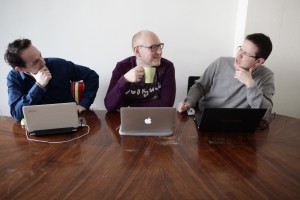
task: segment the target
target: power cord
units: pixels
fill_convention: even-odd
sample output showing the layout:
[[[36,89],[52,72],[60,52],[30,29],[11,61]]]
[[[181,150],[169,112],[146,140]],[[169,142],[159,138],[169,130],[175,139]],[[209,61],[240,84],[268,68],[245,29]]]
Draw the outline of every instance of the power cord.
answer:
[[[53,144],[58,144],[70,142],[76,140],[89,134],[90,130],[90,127],[88,125],[84,124],[83,125],[83,120],[81,117],[80,122],[79,128],[80,127],[87,127],[88,131],[87,129],[87,132],[82,135],[75,138],[69,140],[57,141],[58,142],[51,141],[41,140],[33,139],[29,138],[29,134],[27,130],[26,131],[26,136],[29,141],[36,142],[46,143]]]

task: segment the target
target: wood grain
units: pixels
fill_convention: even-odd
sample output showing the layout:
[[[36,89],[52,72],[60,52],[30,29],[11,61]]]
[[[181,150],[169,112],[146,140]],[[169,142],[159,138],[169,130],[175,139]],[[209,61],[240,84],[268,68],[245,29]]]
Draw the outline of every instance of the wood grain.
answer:
[[[177,114],[174,135],[169,137],[144,137],[120,136],[117,129],[120,124],[120,117],[118,112],[108,113],[104,111],[89,111],[84,115],[85,122],[91,127],[91,134],[72,142],[61,144],[49,144],[30,142],[26,139],[24,129],[10,117],[0,117],[0,199],[300,199],[300,148],[299,141],[300,119],[277,115],[268,129],[251,133],[219,133],[197,132],[193,118],[183,114]],[[57,141],[69,139],[84,133],[84,128],[77,133],[43,137],[42,139]]]

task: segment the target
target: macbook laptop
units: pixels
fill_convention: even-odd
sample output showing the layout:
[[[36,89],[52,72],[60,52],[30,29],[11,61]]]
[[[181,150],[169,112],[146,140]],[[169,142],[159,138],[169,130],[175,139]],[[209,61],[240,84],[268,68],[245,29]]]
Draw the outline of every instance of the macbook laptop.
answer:
[[[169,107],[123,107],[120,109],[121,119],[121,123],[119,133],[120,135],[143,136],[169,136],[173,134],[174,125],[175,121],[176,109]]]
[[[64,133],[77,131],[79,125],[79,121],[77,109],[77,106],[75,102],[67,103],[49,104],[39,105],[23,106],[23,112],[26,123],[26,127],[27,131],[30,135],[42,136],[43,135],[48,135]]]
[[[263,109],[231,108],[204,108],[202,114],[196,114],[195,117],[196,123],[198,130],[203,131],[231,131],[250,132],[254,131],[258,128],[261,121],[267,109]]]

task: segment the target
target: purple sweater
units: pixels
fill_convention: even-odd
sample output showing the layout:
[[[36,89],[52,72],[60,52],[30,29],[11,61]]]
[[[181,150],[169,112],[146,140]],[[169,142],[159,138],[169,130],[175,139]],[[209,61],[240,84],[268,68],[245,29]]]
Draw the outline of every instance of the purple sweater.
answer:
[[[145,84],[144,80],[137,83],[131,83],[126,81],[123,75],[136,66],[136,57],[132,56],[118,63],[113,71],[112,76],[108,90],[104,100],[105,108],[106,106],[107,111],[114,111],[126,106],[137,107],[172,107],[175,100],[176,88],[175,75],[175,71],[173,63],[163,58],[161,60],[161,65],[156,68],[156,73],[152,84]]]

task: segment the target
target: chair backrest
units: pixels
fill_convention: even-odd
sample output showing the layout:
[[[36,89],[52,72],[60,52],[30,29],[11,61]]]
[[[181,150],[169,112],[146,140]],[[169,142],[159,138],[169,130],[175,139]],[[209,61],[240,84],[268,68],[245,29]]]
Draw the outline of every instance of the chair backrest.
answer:
[[[201,77],[199,76],[189,76],[188,79],[187,94],[190,88],[195,82],[197,80]]]
[[[85,88],[84,82],[80,81],[78,82],[71,82],[71,89],[72,95],[78,105],[80,103],[83,97],[84,88]]]

